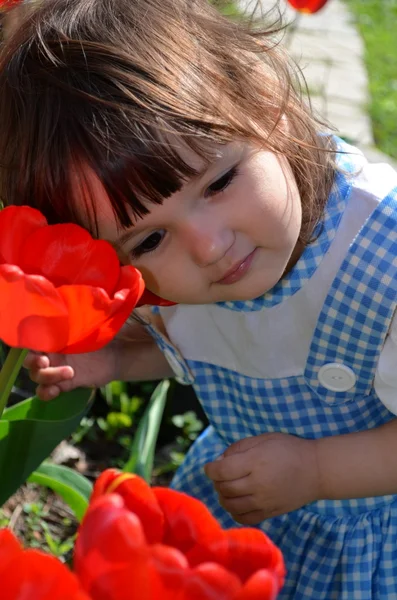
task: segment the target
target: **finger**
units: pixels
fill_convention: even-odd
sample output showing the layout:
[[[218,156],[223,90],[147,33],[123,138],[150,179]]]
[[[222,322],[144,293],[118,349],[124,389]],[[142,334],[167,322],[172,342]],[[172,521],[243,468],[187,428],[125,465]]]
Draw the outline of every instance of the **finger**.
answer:
[[[36,390],[36,394],[39,399],[43,401],[49,401],[55,399],[61,392],[60,387],[55,385],[49,386],[39,385]]]
[[[63,366],[61,367],[50,367],[42,369],[34,370],[36,369],[30,371],[30,378],[35,382],[47,386],[54,384],[57,385],[63,381],[72,379],[74,376],[74,371],[72,367],[68,366]]]
[[[213,481],[228,481],[238,479],[247,476],[251,473],[251,466],[247,460],[246,453],[238,453],[240,454],[235,454],[229,457],[225,457],[220,460],[215,460],[214,462],[208,463],[204,466],[205,474]]]
[[[249,526],[257,525],[261,523],[261,522],[265,520],[266,516],[262,510],[254,510],[243,514],[235,514],[231,513],[232,518],[237,522],[242,525]]]
[[[243,515],[249,512],[259,509],[256,503],[255,496],[251,495],[241,496],[237,498],[226,498],[219,494],[219,502],[223,508],[233,515]]]
[[[239,479],[228,481],[215,481],[214,486],[217,492],[223,496],[229,498],[239,497],[250,494],[250,490],[249,485],[250,481],[248,476]]]
[[[59,396],[62,392],[66,392],[75,389],[75,385],[73,379],[69,379],[62,382],[57,385],[52,385],[48,386],[44,385],[39,385],[36,390],[36,394],[40,400],[45,401],[49,401],[54,399]]]
[[[23,364],[24,367],[30,370],[33,369],[45,368],[49,366],[50,362],[49,357],[46,355],[41,354],[32,352],[29,352],[25,358]]]

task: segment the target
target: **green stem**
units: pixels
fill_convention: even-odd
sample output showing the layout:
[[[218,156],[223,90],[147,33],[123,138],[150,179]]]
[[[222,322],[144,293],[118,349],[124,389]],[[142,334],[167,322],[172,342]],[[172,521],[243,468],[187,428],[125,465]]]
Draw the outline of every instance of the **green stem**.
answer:
[[[12,389],[28,350],[17,348],[11,348],[0,372],[0,419],[2,415]]]

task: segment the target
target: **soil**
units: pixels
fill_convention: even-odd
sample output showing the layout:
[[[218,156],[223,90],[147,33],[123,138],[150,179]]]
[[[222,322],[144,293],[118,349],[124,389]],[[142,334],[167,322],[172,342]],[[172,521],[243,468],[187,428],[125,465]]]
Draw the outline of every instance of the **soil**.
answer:
[[[28,483],[22,486],[5,504],[2,508],[2,512],[5,518],[10,518],[8,528],[12,530],[24,546],[35,547],[48,551],[45,536],[45,530],[41,523],[45,522],[53,539],[61,543],[75,534],[77,530],[78,524],[71,509],[53,492],[40,486]],[[37,524],[33,526],[27,517],[24,507],[34,505],[40,506],[40,515],[37,519]],[[66,561],[70,556],[64,556]]]

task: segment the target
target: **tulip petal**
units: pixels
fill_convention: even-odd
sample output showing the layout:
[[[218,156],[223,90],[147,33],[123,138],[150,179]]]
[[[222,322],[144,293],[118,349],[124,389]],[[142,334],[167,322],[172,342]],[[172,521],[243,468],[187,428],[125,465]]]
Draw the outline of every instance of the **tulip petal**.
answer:
[[[70,572],[67,567],[54,557],[35,550],[20,551],[11,561],[6,569],[1,571],[1,600],[89,600],[89,596],[84,593],[75,575]]]
[[[131,473],[124,473],[114,469],[108,469],[100,476],[94,486],[92,496],[90,501],[92,502],[102,494],[116,493],[123,498],[126,509],[137,515],[141,523],[148,543],[153,544],[162,540],[164,528],[164,517],[155,495],[150,487],[143,478]]]
[[[1,0],[0,3],[0,11],[2,10],[7,11],[9,10],[18,4],[22,3],[24,1],[22,0]]]
[[[129,512],[125,507],[124,501],[119,495],[109,494],[98,498],[93,502],[91,502],[80,527],[75,547],[75,561],[77,570],[82,566],[86,567],[88,553],[95,550],[102,556],[104,561],[117,562],[127,562],[132,557],[142,552],[147,555],[147,545],[143,529],[137,516]],[[126,530],[120,527],[120,523],[125,524]]]
[[[143,290],[143,283],[141,279],[136,280],[135,274],[136,270],[130,276],[131,289],[122,289],[116,293],[112,299],[108,297],[103,289],[85,286],[62,286],[57,289],[65,304],[67,312],[70,316],[69,325],[69,336],[67,344],[62,349],[62,353],[80,353],[94,351],[106,345],[116,334],[132,312]]]
[[[188,577],[190,577],[190,571],[188,563],[184,555],[176,549],[171,547],[160,544],[155,544],[150,547],[152,565],[159,577],[153,583],[151,591],[153,598],[161,598],[161,600],[173,600],[178,597],[178,594],[182,594]]]
[[[58,351],[67,343],[68,337],[69,318],[64,302],[53,285],[41,276],[26,276],[18,267],[10,265],[0,265],[0,339],[10,346],[28,348],[32,350],[54,352]]]
[[[47,278],[57,287],[64,285],[83,285],[103,288],[109,296],[113,296],[119,276],[120,266],[116,251],[110,244],[103,240],[94,240],[86,230],[77,225],[69,223],[38,228],[30,234],[21,248],[20,256],[18,264],[25,273],[38,274]]]
[[[10,206],[0,210],[0,262],[4,264],[12,264],[19,265],[20,250],[25,241],[31,234],[47,225],[45,217],[37,210],[27,206]],[[30,252],[35,251],[31,247]]]
[[[235,597],[237,593],[241,590],[241,582],[235,575],[218,564],[212,563],[204,563],[191,570],[189,578],[186,583],[183,598],[187,600],[230,600]]]
[[[0,579],[3,571],[7,569],[10,561],[22,551],[22,546],[14,535],[10,530],[6,529],[0,529]]]
[[[116,287],[116,292],[117,290],[121,291],[127,289],[132,291],[137,300],[141,297],[144,292],[145,286],[142,276],[141,272],[133,266],[125,266],[120,268],[119,274],[119,278]]]
[[[327,0],[288,0],[289,4],[298,11],[305,13],[312,14],[317,12],[326,5]]]
[[[74,563],[75,571],[78,575],[83,588],[96,600],[130,600],[132,588],[140,600],[150,600],[150,588],[151,572],[149,548],[146,542],[143,530],[138,517],[126,509],[122,498],[114,493],[97,498],[89,507],[80,527],[75,547]]]
[[[224,531],[218,536],[204,544],[197,544],[186,554],[191,566],[210,561],[216,562],[231,570],[244,582],[257,570],[266,568],[273,571],[281,588],[285,575],[285,567],[281,552],[261,530],[252,528],[236,528]]]
[[[271,570],[276,574],[281,588],[285,575],[285,568],[282,554],[279,549],[264,532],[258,529],[250,528],[234,528],[226,531],[224,541],[228,546],[228,555],[227,562],[222,564],[227,568],[233,569],[243,582],[255,572],[260,569],[266,568]]]
[[[262,569],[253,574],[233,599],[234,600],[276,600],[279,589],[279,584],[277,578],[274,573],[266,569]]]
[[[118,476],[123,473],[118,469],[112,468],[108,468],[102,472],[96,480],[94,484],[93,490],[90,499],[90,503],[92,503],[99,497],[107,493],[112,493],[109,491],[109,487]]]
[[[175,547],[185,554],[197,544],[204,544],[208,543],[223,533],[219,523],[211,514],[205,505],[200,501],[181,492],[166,488],[158,487],[154,487],[153,491],[162,510],[165,518],[165,530],[163,540],[164,544]]]

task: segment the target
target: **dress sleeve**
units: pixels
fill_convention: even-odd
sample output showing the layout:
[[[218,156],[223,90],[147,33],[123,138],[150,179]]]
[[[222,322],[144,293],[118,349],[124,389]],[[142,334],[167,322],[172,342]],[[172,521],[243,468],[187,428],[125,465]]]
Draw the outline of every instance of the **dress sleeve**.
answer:
[[[395,313],[390,327],[388,336],[386,339],[385,344],[380,356],[374,382],[375,391],[381,401],[393,414],[397,415],[397,313]]]

